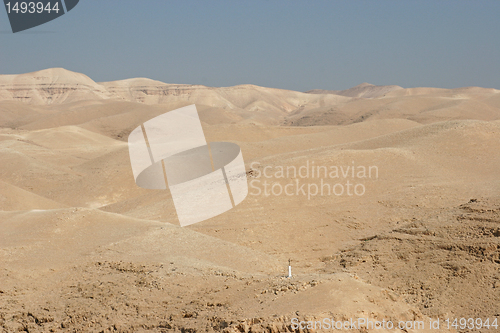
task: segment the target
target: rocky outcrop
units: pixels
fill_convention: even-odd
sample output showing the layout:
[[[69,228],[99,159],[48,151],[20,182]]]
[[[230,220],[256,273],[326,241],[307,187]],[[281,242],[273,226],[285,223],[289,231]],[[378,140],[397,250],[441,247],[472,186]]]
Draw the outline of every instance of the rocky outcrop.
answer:
[[[36,104],[40,105],[70,102],[84,100],[116,98],[103,87],[95,82],[86,75],[70,71],[60,68],[53,68],[35,72],[17,75],[0,75],[0,100],[12,100],[30,104]]]

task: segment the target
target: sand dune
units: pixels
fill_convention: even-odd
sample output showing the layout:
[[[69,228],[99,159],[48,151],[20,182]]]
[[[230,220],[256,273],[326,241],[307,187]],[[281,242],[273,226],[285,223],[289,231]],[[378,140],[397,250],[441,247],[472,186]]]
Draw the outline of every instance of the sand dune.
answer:
[[[459,317],[498,318],[499,283],[498,266],[499,255],[500,135],[500,91],[474,87],[455,89],[380,87],[364,84],[343,93],[306,93],[247,85],[221,88],[164,83],[144,78],[98,83],[83,75],[58,68],[25,74],[0,77],[0,326],[4,331],[57,332],[75,331],[162,332],[292,332],[292,318],[303,320],[365,318],[404,321]],[[181,229],[169,191],[147,190],[137,187],[132,176],[126,140],[131,130],[152,117],[195,102],[207,142],[233,141],[242,148],[251,192],[241,204],[226,213]],[[327,192],[324,183],[344,188],[342,194]],[[286,279],[288,260],[292,259],[293,279]],[[360,169],[373,167],[373,174],[358,177]],[[292,185],[292,196],[275,192]],[[337,176],[318,170],[337,168]],[[427,329],[407,329],[411,332],[431,331]],[[279,169],[293,171],[280,176]],[[364,189],[361,196],[354,189]]]

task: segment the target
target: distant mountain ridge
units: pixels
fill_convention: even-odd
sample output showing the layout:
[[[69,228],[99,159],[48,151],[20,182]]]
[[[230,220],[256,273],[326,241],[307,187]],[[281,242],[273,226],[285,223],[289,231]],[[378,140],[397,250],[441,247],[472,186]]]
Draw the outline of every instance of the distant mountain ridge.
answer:
[[[94,101],[111,100],[133,102],[152,105],[161,104],[174,104],[180,102],[185,102],[231,110],[240,109],[251,112],[261,111],[271,114],[283,116],[303,106],[312,107],[335,104],[349,100],[349,98],[330,94],[322,95],[307,94],[302,92],[249,85],[241,85],[230,87],[209,87],[201,85],[179,84],[170,84],[145,78],[136,78],[107,82],[96,83],[86,75],[59,68],[53,68],[30,73],[15,75],[0,75],[0,101],[16,101],[34,105],[43,105],[69,103],[79,101]]]
[[[135,125],[135,117],[143,117],[143,112],[149,105],[152,112],[166,111],[190,104],[197,104],[205,122],[234,124],[242,121],[259,125],[312,126],[343,125],[380,119],[405,119],[424,124],[440,121],[463,119],[494,120],[500,119],[500,90],[477,87],[469,87],[452,89],[432,88],[403,88],[395,85],[381,86],[365,83],[346,90],[338,91],[316,90],[305,92],[263,87],[248,84],[229,87],[211,87],[200,85],[166,83],[146,78],[135,78],[106,82],[95,82],[86,75],[59,68],[53,68],[35,72],[16,75],[0,75],[0,125],[15,128],[29,125],[30,129],[43,128],[56,122],[60,125],[75,125],[89,121],[92,117],[90,110],[100,115],[105,114],[109,116],[127,118],[125,127]],[[122,138],[126,130],[112,131],[117,138]],[[108,128],[116,119],[109,118]],[[127,114],[132,108],[138,112]],[[101,128],[102,132],[109,133],[105,128]]]
[[[349,89],[343,90],[326,90],[316,89],[308,91],[305,93],[318,94],[333,94],[338,95],[355,98],[376,98],[384,95],[392,91],[397,90],[403,89],[405,88],[395,85],[382,85],[380,86],[367,83],[366,82]]]
[[[102,85],[98,84],[86,75],[66,70],[62,68],[51,68],[46,70],[16,75],[0,75],[0,100],[12,100],[19,101],[31,104],[47,104],[69,102],[76,100],[95,99],[109,99],[114,97]]]

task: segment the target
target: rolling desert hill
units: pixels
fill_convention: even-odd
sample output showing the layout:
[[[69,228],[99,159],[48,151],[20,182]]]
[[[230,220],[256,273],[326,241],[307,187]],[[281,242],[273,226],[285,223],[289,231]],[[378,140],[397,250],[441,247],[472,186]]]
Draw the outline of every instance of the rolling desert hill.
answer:
[[[144,78],[98,83],[84,75],[59,68],[24,74],[0,76],[0,327],[3,332],[298,332],[292,325],[293,317],[306,322],[330,318],[339,321],[360,318],[397,322],[425,322],[424,327],[379,330],[356,327],[351,332],[437,332],[429,327],[429,320],[465,317],[500,319],[500,207],[500,90],[482,88],[443,89],[361,85],[342,95],[315,91],[306,93],[247,85],[220,88],[191,85],[169,84]],[[148,119],[189,104],[196,104],[207,142],[227,141],[239,144],[244,157],[250,194],[234,210],[185,228],[180,227],[169,190],[146,190],[134,184],[127,144],[128,133]],[[479,330],[441,327],[438,332],[475,332]],[[293,277],[286,278],[290,259]],[[303,332],[330,331],[323,328]]]
[[[334,94],[348,97],[361,98],[375,98],[383,96],[391,91],[403,89],[402,87],[394,85],[383,86],[379,86],[371,84],[365,82],[349,89],[339,91],[331,90],[324,90],[318,89],[307,91],[307,93],[320,94]]]
[[[13,100],[33,104],[46,104],[70,102],[76,100],[99,99],[106,99],[111,98],[110,94],[98,84],[85,75],[65,70],[61,68],[54,68],[36,72],[18,75],[2,75],[0,82],[1,100]]]

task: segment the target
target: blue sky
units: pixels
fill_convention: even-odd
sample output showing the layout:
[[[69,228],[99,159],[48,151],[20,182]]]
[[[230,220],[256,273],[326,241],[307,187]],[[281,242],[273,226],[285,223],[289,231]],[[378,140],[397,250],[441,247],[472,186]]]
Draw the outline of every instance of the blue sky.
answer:
[[[500,0],[483,1],[403,1],[265,0],[201,0],[82,0],[72,11],[53,21],[27,31],[13,34],[10,29],[6,12],[0,8],[0,74],[16,74],[52,67],[61,67],[86,74],[97,82],[137,77],[146,77],[169,83],[203,84],[210,86],[226,86],[248,84],[304,91],[311,89],[345,89],[364,82],[382,85],[393,84],[409,87],[425,86],[449,88],[472,86],[500,88]]]

